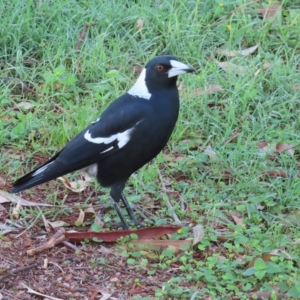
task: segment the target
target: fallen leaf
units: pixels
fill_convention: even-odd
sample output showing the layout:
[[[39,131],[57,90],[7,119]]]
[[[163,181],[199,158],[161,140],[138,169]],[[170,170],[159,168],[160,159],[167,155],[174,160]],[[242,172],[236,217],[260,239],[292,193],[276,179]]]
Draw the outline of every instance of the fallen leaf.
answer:
[[[278,170],[270,170],[266,171],[262,171],[262,175],[267,175],[272,178],[283,177],[283,178],[287,178],[288,176],[288,174],[286,172]]]
[[[254,46],[246,49],[240,50],[229,50],[221,48],[216,49],[214,53],[214,55],[222,55],[230,57],[234,57],[239,55],[246,56],[253,53],[258,47],[258,45],[256,45]]]
[[[8,193],[2,190],[0,190],[0,203],[14,203],[18,204],[19,203],[23,206],[38,206],[53,207],[57,207],[57,205],[53,205],[44,203],[38,203],[29,201],[22,198],[13,194]],[[59,206],[62,207],[66,207],[64,206]]]
[[[178,91],[184,90],[183,89],[184,87],[183,82],[179,82],[181,83],[178,85],[177,84]]]
[[[208,145],[204,151],[204,153],[208,155],[210,159],[214,159],[216,157],[216,153],[211,146],[211,144],[208,144]]]
[[[263,142],[259,142],[257,145],[258,148],[260,149],[264,149],[264,148],[268,147],[268,143],[264,141]]]
[[[83,223],[85,218],[85,214],[83,210],[80,209],[79,215],[76,221],[75,222],[76,226],[84,224]]]
[[[16,206],[13,208],[12,213],[12,215],[11,213],[13,219],[15,220],[19,219],[19,215],[21,210],[22,210],[22,207],[20,202],[18,202]]]
[[[18,108],[22,108],[26,110],[28,110],[34,107],[35,105],[29,102],[21,102],[16,105]]]
[[[120,237],[124,237],[132,234],[133,233],[137,235],[139,239],[148,239],[159,238],[165,235],[173,233],[178,231],[182,227],[178,225],[172,226],[164,226],[150,227],[138,229],[130,230],[123,230],[104,232],[66,232],[65,234],[66,240],[72,242],[76,242],[81,241],[85,239],[93,240],[95,238],[102,241],[107,242],[113,242],[117,241]]]
[[[85,190],[89,184],[89,183],[92,179],[91,178],[87,173],[84,172],[80,174],[82,179],[81,179],[74,181],[71,182],[66,176],[58,177],[57,179],[61,180],[66,188],[67,188],[73,191],[74,192],[79,193]]]
[[[245,75],[248,71],[249,73],[249,68],[243,66],[239,66],[233,63],[229,62],[220,62],[218,61],[217,63],[219,67],[223,69],[225,72],[238,75]]]
[[[137,27],[139,31],[143,29],[144,25],[144,20],[143,19],[139,19],[137,22]]]
[[[233,213],[230,214],[230,215],[236,224],[237,225],[243,225],[243,219],[237,216]]]
[[[277,152],[281,153],[283,152],[287,152],[292,156],[294,156],[295,152],[295,148],[294,150],[295,145],[293,145],[282,143],[278,143],[276,146],[276,148]]]
[[[193,246],[197,245],[202,239],[203,238],[204,230],[202,225],[198,225],[192,228],[193,230],[194,237],[193,242]]]
[[[255,11],[258,11],[256,12],[263,15],[263,19],[265,20],[270,18],[274,18],[275,17],[277,13],[281,11],[281,5],[278,3],[276,3],[269,7],[263,7],[259,8]]]
[[[223,89],[220,85],[216,84],[210,84],[212,85],[205,86],[198,89],[193,90],[192,93],[192,94],[197,95],[209,94],[213,94],[218,92],[222,92],[223,90]]]
[[[59,221],[54,221],[52,222],[48,220],[48,224],[51,225],[51,226],[53,229],[62,227],[67,225],[69,224],[63,221],[61,221],[57,220]]]
[[[1,175],[0,177],[0,187],[4,187],[6,185],[6,181]]]

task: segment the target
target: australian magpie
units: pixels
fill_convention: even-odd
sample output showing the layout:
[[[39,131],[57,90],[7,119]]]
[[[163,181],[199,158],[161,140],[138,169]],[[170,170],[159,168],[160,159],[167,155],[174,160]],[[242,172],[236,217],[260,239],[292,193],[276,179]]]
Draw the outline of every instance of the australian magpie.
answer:
[[[74,171],[82,169],[90,175],[96,177],[101,186],[111,188],[110,195],[114,206],[125,228],[129,228],[119,206],[119,200],[123,202],[131,220],[136,226],[140,225],[133,213],[123,193],[126,182],[132,174],[159,154],[168,141],[177,121],[179,109],[179,97],[176,83],[178,75],[195,71],[192,67],[181,62],[176,57],[169,55],[162,55],[154,58],[145,66],[133,87],[126,93],[112,102],[98,119],[92,123],[68,143],[64,148],[48,161],[15,182],[11,191],[15,193],[46,182]]]

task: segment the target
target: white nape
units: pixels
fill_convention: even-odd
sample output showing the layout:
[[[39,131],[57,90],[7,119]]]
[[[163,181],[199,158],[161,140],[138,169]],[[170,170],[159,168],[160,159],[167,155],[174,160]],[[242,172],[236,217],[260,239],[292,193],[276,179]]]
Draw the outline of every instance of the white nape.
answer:
[[[171,77],[178,76],[178,75],[187,73],[187,69],[188,71],[190,68],[189,66],[185,64],[175,60],[170,60],[170,63],[172,67],[169,71],[168,74],[169,79]]]
[[[84,138],[88,141],[97,144],[108,144],[116,140],[118,140],[118,147],[121,148],[125,146],[128,142],[130,139],[130,133],[132,132],[133,128],[130,128],[123,132],[112,135],[109,137],[98,137],[92,138],[92,137],[88,130],[84,135]],[[106,150],[102,151],[105,152],[105,151]]]
[[[40,168],[31,175],[34,176],[35,176],[41,173],[49,167],[54,161],[51,162],[44,166]]]
[[[145,79],[146,75],[146,69],[144,68],[141,73],[137,80],[133,86],[128,92],[130,95],[142,98],[149,100],[151,97],[151,93],[149,93],[149,91],[146,85]]]

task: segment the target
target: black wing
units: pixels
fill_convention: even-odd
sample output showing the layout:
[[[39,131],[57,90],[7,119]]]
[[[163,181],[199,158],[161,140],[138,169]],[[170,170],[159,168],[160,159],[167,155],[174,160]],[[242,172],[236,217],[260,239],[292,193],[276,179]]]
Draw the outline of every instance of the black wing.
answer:
[[[151,111],[148,100],[135,97],[125,94],[112,103],[105,111],[102,116],[85,129],[74,138],[58,153],[52,158],[44,164],[16,181],[13,186],[12,192],[14,193],[51,180],[77,170],[81,169],[99,161],[116,152],[121,150],[129,141],[132,133],[137,125],[146,118],[147,114],[151,113]]]

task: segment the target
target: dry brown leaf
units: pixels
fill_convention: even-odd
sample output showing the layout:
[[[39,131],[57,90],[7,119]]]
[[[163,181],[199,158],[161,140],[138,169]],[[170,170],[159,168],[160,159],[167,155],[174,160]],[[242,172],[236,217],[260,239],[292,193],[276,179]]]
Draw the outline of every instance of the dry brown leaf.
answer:
[[[23,206],[40,206],[51,207],[55,207],[58,205],[52,205],[44,203],[37,203],[26,200],[20,197],[13,194],[10,194],[2,190],[0,190],[0,203],[14,203],[18,204],[19,203]],[[59,206],[62,207],[66,207],[64,206]]]
[[[0,187],[2,187],[6,185],[6,182],[5,177],[4,179],[1,175],[0,177]]]
[[[210,159],[214,159],[216,157],[216,153],[211,146],[211,144],[208,144],[205,150],[204,149],[204,153],[208,155]]]
[[[41,214],[45,228],[48,233],[49,231],[50,233],[51,229],[47,220],[45,216],[43,216],[45,215],[41,213]]]
[[[105,242],[116,242],[119,238],[131,235],[133,233],[137,235],[139,239],[145,240],[159,238],[168,234],[170,234],[178,231],[182,226],[176,225],[168,225],[164,226],[150,227],[138,229],[125,230],[121,230],[105,232],[94,232],[90,231],[86,232],[66,232],[65,235],[66,240],[73,242],[77,242],[86,239],[92,240],[92,239],[96,238]]]
[[[57,179],[61,180],[66,188],[73,191],[74,192],[79,193],[85,190],[89,184],[90,180],[91,182],[91,177],[86,173],[84,172],[80,174],[82,179],[81,179],[74,181],[71,182],[66,176],[58,177]]]
[[[287,178],[288,176],[288,174],[286,172],[278,170],[270,170],[261,172],[262,174],[263,175],[267,175],[272,178],[282,177],[283,178]]]
[[[295,149],[293,147],[296,145],[292,145],[283,143],[278,143],[276,146],[276,148],[277,152],[281,153],[283,152],[287,152],[292,156],[294,156],[295,152]]]
[[[249,68],[248,68],[244,66],[239,66],[233,63],[229,62],[220,62],[218,61],[217,63],[219,67],[223,69],[225,72],[238,75],[244,75],[249,72]]]
[[[55,229],[56,228],[60,228],[66,225],[68,225],[66,222],[62,221],[61,221],[57,220],[59,221],[52,221],[54,222],[48,221],[47,221],[50,226],[51,224],[51,227]]]
[[[183,89],[184,87],[183,82],[181,82],[177,85],[178,91],[184,90]]]
[[[27,102],[21,102],[16,105],[18,108],[22,108],[23,109],[28,110],[34,107],[36,105],[31,104],[33,103]]]
[[[254,46],[246,49],[240,50],[231,50],[220,48],[216,49],[214,53],[214,55],[221,55],[231,57],[240,56],[238,55],[246,56],[253,53],[258,47],[258,45],[256,45]]]
[[[204,230],[202,225],[198,225],[192,228],[193,230],[194,237],[193,242],[193,246],[197,245],[202,239],[203,238]]]
[[[300,84],[293,84],[292,87],[293,90],[299,90],[300,88]]]
[[[85,217],[85,218],[89,218],[94,217],[94,223],[102,226],[104,225],[104,222],[100,220],[99,216],[96,213],[92,205],[93,204],[89,204],[87,208],[86,207],[84,211]]]
[[[143,19],[139,19],[137,22],[137,27],[139,31],[143,29],[144,25],[144,20]]]
[[[83,224],[85,216],[85,215],[84,211],[80,209],[80,212],[78,218],[75,222],[76,225],[80,225]]]
[[[243,225],[243,218],[238,217],[238,216],[233,213],[230,214],[230,215],[236,224],[237,225]]]
[[[13,208],[12,214],[11,214],[13,219],[15,220],[19,219],[19,215],[21,210],[22,210],[21,202],[16,203],[18,204]]]
[[[216,84],[210,84],[212,85],[205,86],[198,89],[193,90],[192,93],[192,94],[197,95],[209,94],[213,94],[218,92],[222,92],[223,90],[223,89],[220,85]]]
[[[258,11],[256,12],[263,15],[263,19],[265,20],[270,18],[274,18],[275,17],[277,13],[281,11],[281,5],[278,3],[276,3],[269,7],[263,7],[259,8],[255,11]]]
[[[257,145],[257,146],[259,149],[263,149],[267,147],[268,147],[269,144],[267,142],[263,141],[264,142],[259,142]]]

